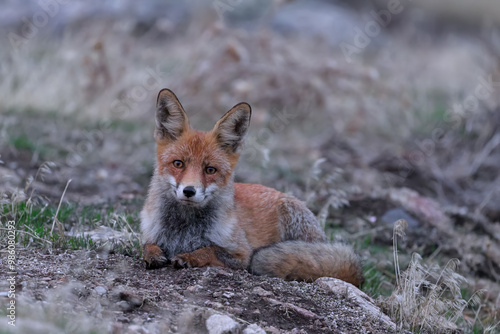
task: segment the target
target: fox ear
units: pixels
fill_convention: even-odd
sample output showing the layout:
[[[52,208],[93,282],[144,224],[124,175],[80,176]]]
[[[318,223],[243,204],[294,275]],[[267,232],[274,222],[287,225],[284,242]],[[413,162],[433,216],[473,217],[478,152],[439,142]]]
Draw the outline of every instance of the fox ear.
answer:
[[[225,149],[229,150],[233,153],[239,153],[249,126],[251,117],[251,108],[249,104],[244,102],[236,105],[223,116],[216,124],[213,130],[214,135],[221,146]]]
[[[163,89],[158,93],[156,116],[156,126],[154,134],[156,141],[172,141],[178,139],[182,134],[186,130],[190,127],[188,118],[181,104],[175,94],[170,89]]]

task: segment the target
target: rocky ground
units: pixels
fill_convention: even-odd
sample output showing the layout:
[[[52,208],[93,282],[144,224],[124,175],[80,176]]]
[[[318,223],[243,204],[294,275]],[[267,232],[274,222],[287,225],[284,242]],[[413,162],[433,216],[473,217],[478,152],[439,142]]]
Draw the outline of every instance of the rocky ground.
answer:
[[[244,271],[234,271],[218,268],[183,269],[179,270],[168,267],[157,270],[146,271],[141,260],[123,255],[101,253],[94,251],[45,252],[32,249],[17,249],[16,299],[17,317],[15,333],[88,333],[93,332],[132,333],[269,333],[392,333],[395,325],[374,305],[372,300],[354,287],[337,280],[330,281],[322,279],[315,283],[286,282],[279,279],[254,276]],[[7,290],[6,275],[1,274],[1,291]],[[3,321],[0,328],[8,330],[8,326]],[[227,327],[226,331],[216,329]]]

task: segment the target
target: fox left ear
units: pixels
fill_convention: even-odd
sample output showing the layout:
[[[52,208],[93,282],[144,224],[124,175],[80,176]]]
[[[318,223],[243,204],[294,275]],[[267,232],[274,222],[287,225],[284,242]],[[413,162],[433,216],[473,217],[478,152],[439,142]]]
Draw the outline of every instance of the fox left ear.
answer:
[[[229,150],[233,153],[239,153],[249,126],[251,117],[251,106],[247,103],[243,102],[236,105],[223,116],[216,124],[213,130],[212,130],[217,140],[222,147]]]
[[[163,89],[158,93],[156,116],[156,126],[154,135],[157,142],[177,140],[182,134],[182,133],[190,128],[189,121],[184,109],[175,94],[170,89]]]

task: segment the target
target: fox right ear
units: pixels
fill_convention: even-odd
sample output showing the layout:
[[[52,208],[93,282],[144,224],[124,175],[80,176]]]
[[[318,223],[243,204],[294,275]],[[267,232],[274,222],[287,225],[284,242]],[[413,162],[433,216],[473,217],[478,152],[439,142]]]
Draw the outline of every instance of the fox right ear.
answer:
[[[243,102],[236,105],[219,120],[212,131],[220,145],[225,149],[226,149],[233,153],[239,153],[249,126],[251,117],[251,106],[247,103]]]
[[[156,116],[156,126],[154,134],[156,141],[172,141],[178,139],[182,134],[186,130],[190,127],[188,118],[181,104],[175,94],[170,89],[163,89],[158,93]]]

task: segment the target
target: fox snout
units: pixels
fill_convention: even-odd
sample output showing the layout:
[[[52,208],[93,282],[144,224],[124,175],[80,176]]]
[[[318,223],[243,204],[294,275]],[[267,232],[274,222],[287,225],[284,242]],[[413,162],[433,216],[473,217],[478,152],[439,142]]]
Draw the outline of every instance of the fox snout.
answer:
[[[206,190],[203,186],[187,185],[181,183],[176,186],[175,193],[177,199],[187,205],[200,204],[204,202],[208,199],[208,194]]]
[[[195,187],[192,186],[188,186],[184,188],[183,191],[184,196],[188,198],[192,197],[196,195],[196,191]]]

